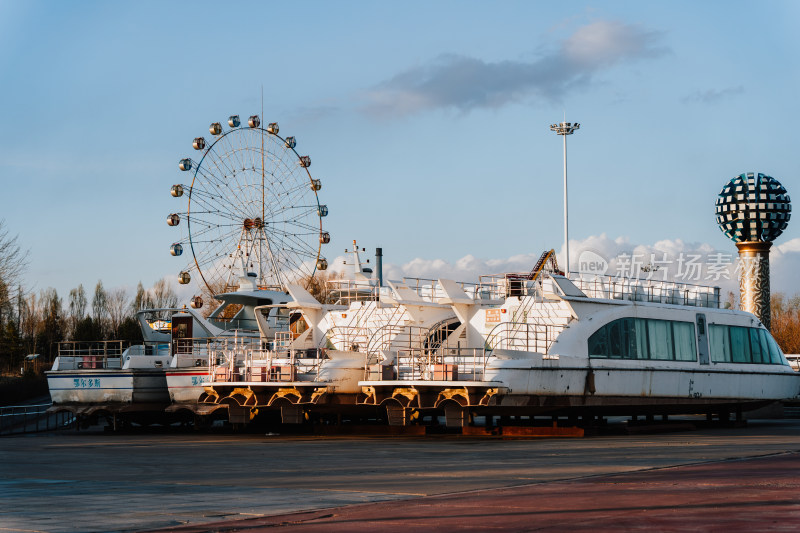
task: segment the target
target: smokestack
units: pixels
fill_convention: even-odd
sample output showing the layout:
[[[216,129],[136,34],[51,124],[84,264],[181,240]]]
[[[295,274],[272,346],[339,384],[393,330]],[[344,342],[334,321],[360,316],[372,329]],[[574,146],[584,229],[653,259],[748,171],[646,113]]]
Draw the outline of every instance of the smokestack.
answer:
[[[382,260],[382,248],[376,248],[376,274],[378,281],[379,287],[383,286]]]

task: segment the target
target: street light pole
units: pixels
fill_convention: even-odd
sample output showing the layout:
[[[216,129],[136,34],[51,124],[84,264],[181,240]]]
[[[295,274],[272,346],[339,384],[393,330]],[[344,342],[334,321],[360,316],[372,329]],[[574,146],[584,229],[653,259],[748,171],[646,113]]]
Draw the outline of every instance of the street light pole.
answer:
[[[563,137],[563,172],[564,176],[563,180],[564,184],[564,232],[565,264],[564,271],[568,278],[570,265],[569,258],[568,218],[568,199],[567,176],[567,135],[571,135],[576,130],[580,128],[580,123],[573,123],[563,122],[556,124],[551,124],[550,129]]]

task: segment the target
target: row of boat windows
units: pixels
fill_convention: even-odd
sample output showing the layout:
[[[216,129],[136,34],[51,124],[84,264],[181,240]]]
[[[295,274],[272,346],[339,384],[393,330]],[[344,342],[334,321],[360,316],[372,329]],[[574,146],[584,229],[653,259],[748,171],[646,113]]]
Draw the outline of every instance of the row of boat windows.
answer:
[[[709,329],[710,336],[709,341],[712,361],[719,362],[778,364],[788,364],[782,356],[779,348],[770,334],[763,329],[710,324]]]
[[[623,318],[611,322],[602,327],[589,338],[589,356],[595,358],[613,358],[688,361],[697,361],[694,323],[686,322],[633,318]],[[709,328],[709,344],[711,361],[716,362],[775,364],[787,364],[773,338],[765,329],[711,324]]]
[[[693,361],[697,359],[694,335],[695,331],[693,323],[639,318],[624,318],[610,322],[589,337],[589,357],[664,360]]]

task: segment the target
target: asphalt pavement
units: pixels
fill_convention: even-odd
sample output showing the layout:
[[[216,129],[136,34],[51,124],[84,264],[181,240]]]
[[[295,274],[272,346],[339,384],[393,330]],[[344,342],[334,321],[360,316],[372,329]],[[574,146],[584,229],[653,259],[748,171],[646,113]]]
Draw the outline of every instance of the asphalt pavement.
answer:
[[[536,529],[548,529],[541,519],[557,517],[558,500],[568,509],[580,509],[565,499],[605,476],[649,476],[712,465],[736,482],[737,465],[755,461],[730,497],[768,490],[787,508],[782,525],[800,527],[792,518],[797,510],[800,442],[800,420],[756,420],[741,428],[709,429],[669,433],[572,438],[516,439],[452,436],[404,437],[305,437],[264,434],[251,435],[174,433],[107,434],[100,432],[65,432],[0,438],[0,532],[139,531],[179,527],[199,531],[244,530],[261,527],[255,521],[272,521],[270,528],[285,522],[271,517],[310,511],[339,516],[368,507],[372,513],[400,516],[394,509],[422,508],[432,502],[462,501],[471,496],[476,510],[480,501],[494,501],[489,513],[510,520],[516,509],[551,509],[538,518]],[[497,504],[501,500],[480,496],[486,490],[495,495],[504,492],[526,496],[507,508]],[[336,530],[360,530],[355,518],[344,526],[311,522],[302,527]],[[495,519],[481,525],[496,524],[498,529],[519,529],[520,523]],[[688,483],[682,493],[690,502],[704,485]],[[398,528],[422,529],[426,522],[400,523],[393,524]],[[790,477],[771,482],[779,468],[789,468]],[[758,466],[775,457],[786,459],[778,466]],[[561,525],[580,522],[565,511]],[[541,507],[546,501],[540,491],[552,491],[549,507]],[[375,526],[374,515],[367,514],[363,523]],[[579,484],[557,494],[558,486]],[[614,487],[616,482],[604,482],[603,487]],[[458,529],[457,522],[441,525]]]

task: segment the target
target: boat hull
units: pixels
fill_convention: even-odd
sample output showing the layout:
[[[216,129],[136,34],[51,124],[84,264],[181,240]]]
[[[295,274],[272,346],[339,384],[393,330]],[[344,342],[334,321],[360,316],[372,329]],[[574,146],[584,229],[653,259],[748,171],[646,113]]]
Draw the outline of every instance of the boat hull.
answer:
[[[682,403],[704,404],[708,401],[725,401],[744,402],[773,401],[797,398],[800,393],[800,374],[789,371],[769,371],[759,364],[760,368],[714,370],[678,368],[634,368],[599,366],[591,368],[547,367],[521,368],[514,366],[487,369],[486,378],[505,383],[513,396],[557,396],[589,398],[629,398],[632,405],[644,399],[646,403],[660,399],[680,399]]]
[[[197,368],[177,369],[171,369],[166,371],[166,380],[170,401],[173,403],[187,403],[196,402],[204,390],[204,385],[210,381],[210,376],[208,368],[204,367],[195,367]]]
[[[94,369],[91,370],[46,371],[52,402],[57,405],[62,404],[136,403],[149,403],[168,402],[169,398],[164,370],[142,369]]]

